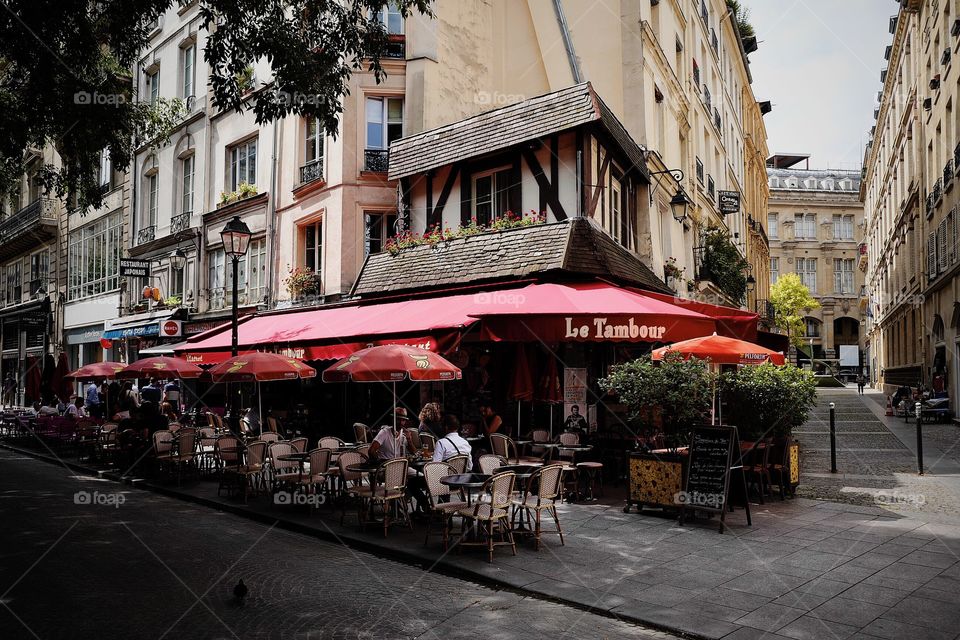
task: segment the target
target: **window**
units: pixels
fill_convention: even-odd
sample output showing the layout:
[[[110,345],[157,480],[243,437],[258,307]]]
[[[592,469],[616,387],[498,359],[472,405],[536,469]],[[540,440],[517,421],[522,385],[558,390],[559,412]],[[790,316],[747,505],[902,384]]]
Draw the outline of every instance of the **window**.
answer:
[[[195,95],[195,77],[194,72],[196,48],[196,44],[191,44],[181,49],[182,87],[182,97],[185,99]]]
[[[768,182],[768,186],[771,188],[779,188],[780,184],[779,178],[775,176],[773,176],[769,178]]]
[[[11,305],[18,304],[22,301],[21,263],[19,259],[17,261],[7,265],[6,270],[6,302]]]
[[[366,105],[367,149],[388,149],[390,143],[403,136],[403,98],[366,97]]]
[[[779,277],[779,257],[770,257],[770,283],[771,285],[775,283]]]
[[[305,122],[305,149],[304,164],[308,164],[323,158],[324,142],[323,132],[318,119],[310,119]]]
[[[375,19],[379,22],[384,25],[388,33],[392,35],[404,34],[404,21],[403,17],[395,3],[391,2],[382,10],[375,13]]]
[[[151,105],[156,105],[159,98],[159,70],[157,70],[147,74],[147,91]]]
[[[303,261],[303,267],[318,275],[322,273],[322,245],[323,241],[322,232],[322,221],[303,227],[304,248]]]
[[[49,253],[46,249],[30,256],[30,282],[28,294],[32,295],[43,285],[47,282],[49,271]]]
[[[393,235],[397,217],[395,213],[365,212],[365,255],[375,254],[381,252],[387,239]]]
[[[769,213],[768,216],[768,236],[771,238],[777,238],[779,233],[778,214],[776,213]]]
[[[210,252],[208,256],[208,274],[209,304],[211,309],[220,309],[226,306],[226,286],[225,255],[224,250],[221,248]],[[231,266],[231,277],[232,275],[232,264]]]
[[[631,228],[628,209],[625,199],[625,193],[620,180],[616,178],[611,178],[610,185],[610,224],[611,234],[616,241],[623,246],[629,249],[631,246]]]
[[[256,185],[256,169],[257,139],[254,138],[230,148],[230,191],[237,191],[241,183],[246,183],[250,185]]]
[[[817,320],[813,318],[805,318],[805,328],[804,337],[811,338],[815,338],[820,337],[820,327],[821,323]]]
[[[796,272],[800,277],[802,282],[809,290],[812,294],[816,292],[817,276],[817,258],[796,258]]]
[[[799,213],[795,215],[795,237],[799,239],[816,239],[816,215],[809,213],[805,214]]]
[[[112,179],[112,168],[108,150],[104,149],[100,154],[99,181],[101,188],[105,191],[111,187]]]
[[[509,209],[509,189],[511,181],[511,169],[502,169],[474,177],[474,210],[478,225],[487,225],[504,215]]]
[[[853,229],[854,227],[854,215],[833,215],[833,235],[835,240],[854,240],[854,235]]]
[[[266,238],[251,241],[248,249],[249,263],[247,274],[247,302],[255,304],[259,304],[265,298],[267,286]]]
[[[854,259],[834,259],[834,292],[840,294],[854,294]]]
[[[810,189],[817,189],[818,183],[817,178],[806,178],[803,182],[805,188]]]
[[[176,297],[183,301],[185,286],[185,277],[186,269],[176,269],[171,266],[170,271],[170,283],[168,295],[171,297]]]
[[[73,300],[94,296],[119,289],[119,263],[123,248],[122,241],[122,215],[118,212],[70,233],[68,243],[68,299]]]
[[[146,203],[146,214],[144,227],[151,227],[157,225],[158,199],[158,174],[155,173],[147,177],[147,191],[148,195]]]
[[[182,198],[181,205],[181,214],[191,214],[193,210],[194,180],[194,170],[195,156],[192,155],[185,158],[181,161],[182,168],[181,177]]]

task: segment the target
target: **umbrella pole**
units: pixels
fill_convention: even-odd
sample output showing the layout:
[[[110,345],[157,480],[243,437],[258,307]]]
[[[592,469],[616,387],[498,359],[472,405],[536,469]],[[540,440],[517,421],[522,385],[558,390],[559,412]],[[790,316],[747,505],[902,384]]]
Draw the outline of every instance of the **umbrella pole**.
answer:
[[[521,409],[521,402],[518,398],[517,425],[516,434],[518,441],[520,438],[520,431]]]
[[[258,379],[257,384],[258,408],[258,425],[262,434],[263,432],[263,421],[264,419],[262,411],[262,392],[261,383]]]
[[[397,416],[396,414],[397,406],[396,383],[395,380],[392,384],[393,390],[393,401],[394,407],[392,410],[393,418],[393,422],[394,432],[396,432],[397,420]]]

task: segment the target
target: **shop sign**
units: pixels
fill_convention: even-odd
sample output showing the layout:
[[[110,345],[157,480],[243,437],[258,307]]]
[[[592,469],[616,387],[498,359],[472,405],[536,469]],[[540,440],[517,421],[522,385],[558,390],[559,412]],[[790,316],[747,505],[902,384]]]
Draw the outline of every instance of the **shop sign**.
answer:
[[[587,322],[574,323],[574,317],[565,317],[565,338],[576,340],[622,340],[633,339],[659,341],[664,337],[667,327],[660,325],[646,325],[635,322],[634,318],[630,318],[624,323],[609,322],[607,317],[592,318]]]
[[[718,191],[718,198],[720,213],[726,215],[726,214],[737,213],[740,211],[740,193],[735,191]]]
[[[182,321],[178,320],[172,320],[168,319],[159,321],[159,335],[162,337],[178,337],[182,335]]]
[[[564,420],[564,428],[588,431],[588,423],[586,418],[587,404],[587,369],[566,367],[563,374]]]
[[[150,273],[150,261],[137,259],[125,258],[121,258],[119,266],[119,275],[133,277],[149,277]]]

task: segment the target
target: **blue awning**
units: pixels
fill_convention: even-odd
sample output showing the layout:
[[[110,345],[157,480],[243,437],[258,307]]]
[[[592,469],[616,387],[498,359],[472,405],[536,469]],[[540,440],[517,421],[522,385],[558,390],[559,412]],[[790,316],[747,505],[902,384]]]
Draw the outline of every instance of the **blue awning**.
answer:
[[[106,322],[103,337],[110,340],[140,337],[155,337],[160,335],[163,324],[178,315],[179,309],[165,309],[165,310],[125,316]]]

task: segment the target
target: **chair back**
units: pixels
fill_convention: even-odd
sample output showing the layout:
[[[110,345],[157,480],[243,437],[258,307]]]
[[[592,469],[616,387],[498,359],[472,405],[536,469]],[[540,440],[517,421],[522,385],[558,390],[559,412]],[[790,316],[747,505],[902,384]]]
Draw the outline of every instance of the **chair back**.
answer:
[[[509,437],[499,433],[490,434],[490,441],[493,454],[506,458],[509,458]]]
[[[332,453],[331,449],[318,448],[310,451],[309,456],[310,475],[315,477],[321,475],[326,474],[329,470]]]
[[[211,428],[217,429],[218,425],[212,412],[208,412],[205,414],[208,426]]]
[[[493,474],[498,468],[507,464],[507,462],[505,458],[499,455],[490,454],[486,454],[479,457],[479,464],[482,474]]]
[[[214,454],[216,459],[225,463],[235,463],[238,459],[238,453],[236,450],[239,446],[239,441],[237,437],[232,435],[224,435],[217,438],[214,444]],[[234,449],[234,451],[223,451],[223,449]]]
[[[254,441],[249,444],[246,449],[246,465],[250,468],[257,468],[262,467],[265,457],[268,443],[261,441]]]
[[[435,436],[431,434],[427,433],[420,433],[419,437],[421,445],[421,448],[425,447],[432,451],[435,449],[437,440]]]
[[[340,438],[331,436],[324,436],[319,439],[318,448],[334,449],[335,450],[342,448],[344,442]]]
[[[308,438],[304,437],[298,437],[290,441],[290,444],[296,452],[303,453],[305,452],[308,445]]]
[[[550,438],[549,431],[537,429],[539,430],[533,430],[531,438],[534,444],[541,443],[545,443],[549,442]]]
[[[266,418],[266,423],[269,433],[279,434],[279,427],[277,419],[271,416]]]
[[[349,466],[364,463],[364,457],[355,451],[347,451],[340,454],[337,461],[340,476],[344,482],[351,482],[358,483],[362,478],[363,473],[348,470]]]
[[[215,429],[211,427],[203,427],[199,429],[199,436],[202,440],[215,438],[216,434]]]
[[[295,461],[289,460],[279,460],[279,456],[285,456],[295,452],[289,442],[276,442],[269,445],[269,453],[273,469],[279,472],[295,469],[299,469],[299,464]]]
[[[420,434],[418,429],[412,428],[407,428],[403,430],[408,434],[410,444],[414,450],[418,450],[422,448],[422,444]]]
[[[101,427],[101,433],[105,433],[117,430],[118,426],[116,423],[106,422]]]
[[[494,509],[506,509],[511,506],[512,494],[515,481],[515,472],[502,472],[494,475],[485,483],[482,492],[490,497],[489,505]]]
[[[564,432],[559,435],[559,441],[561,445],[565,445],[574,446],[579,445],[579,434],[571,432]]]
[[[534,472],[527,484],[527,493],[530,494],[530,489],[535,486],[538,503],[554,500],[561,495],[563,483],[562,479],[564,466],[559,464],[552,464],[542,467]]]
[[[178,446],[178,455],[180,459],[190,458],[194,455],[195,451],[197,433],[195,429],[191,428],[181,428],[176,435]]]
[[[260,433],[259,440],[263,442],[268,443],[276,442],[280,440],[279,434],[272,432]]]
[[[426,463],[422,470],[431,507],[435,507],[438,503],[437,498],[451,495],[451,487],[440,482],[441,478],[451,475],[456,475],[454,469],[446,462],[439,461]]]
[[[386,461],[380,470],[383,480],[383,486],[387,492],[401,490],[406,487],[408,476],[407,472],[409,463],[406,458],[396,458]]]
[[[357,422],[353,424],[353,429],[355,441],[358,443],[369,443],[369,427],[362,423]]]
[[[167,430],[158,430],[152,435],[153,441],[154,452],[156,455],[169,453],[172,448],[174,438],[173,433]]]
[[[469,459],[466,454],[458,454],[447,459],[446,463],[453,469],[455,474],[467,473],[467,464]]]
[[[369,452],[370,444],[363,444],[355,449],[355,452],[358,453],[365,459],[369,457]]]
[[[178,432],[182,427],[182,425],[178,422],[173,422],[168,425],[168,430],[169,430],[174,433]]]

